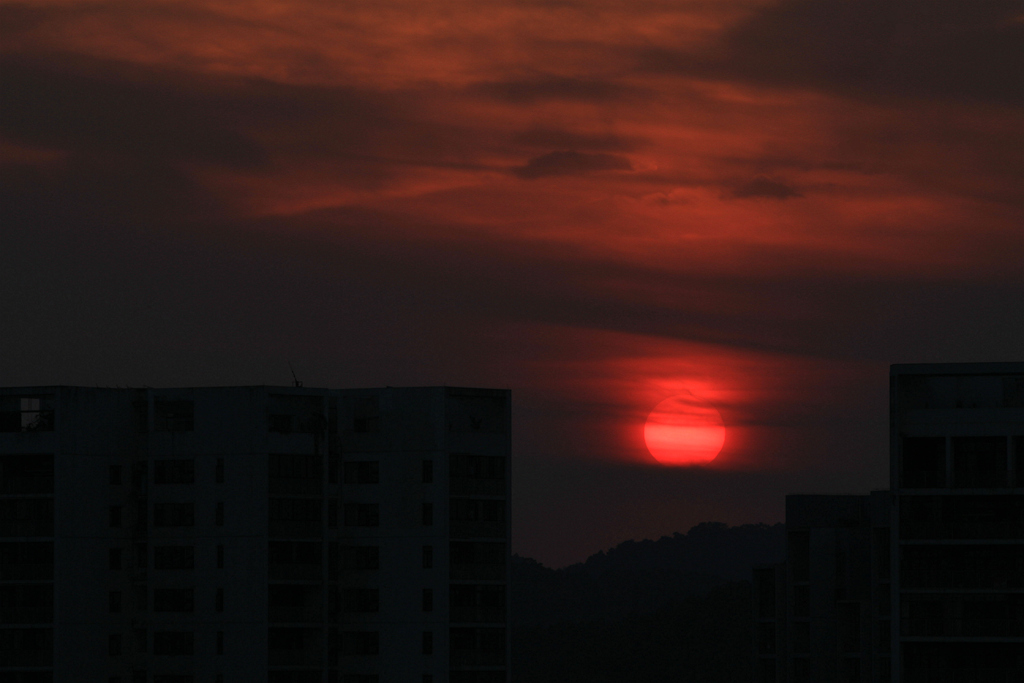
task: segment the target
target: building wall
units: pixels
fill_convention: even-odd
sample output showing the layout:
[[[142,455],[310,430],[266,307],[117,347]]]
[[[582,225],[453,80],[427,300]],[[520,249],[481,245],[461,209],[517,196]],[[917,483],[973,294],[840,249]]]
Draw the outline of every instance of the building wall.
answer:
[[[893,570],[900,588],[892,596],[894,673],[909,683],[923,681],[983,680],[995,683],[1024,680],[1024,480],[1021,475],[1022,436],[1024,432],[1024,364],[894,365],[891,372],[891,477],[899,532],[893,546]]]
[[[508,392],[446,388],[351,390],[258,387],[142,390],[47,387],[0,390],[0,447],[4,476],[0,499],[0,590],[6,603],[20,606],[3,614],[0,669],[25,682],[74,679],[166,683],[241,681],[403,681],[485,683],[508,680],[507,589],[508,578],[510,415]]]
[[[755,603],[763,614],[770,612],[765,605],[774,602],[775,655],[767,656],[765,644],[760,643],[754,680],[764,683],[772,681],[811,682],[851,682],[885,680],[879,672],[888,668],[887,648],[881,640],[888,618],[888,602],[880,602],[879,596],[885,595],[889,528],[889,502],[887,492],[875,492],[868,496],[834,496],[790,495],[786,499],[787,555],[785,563],[756,570]],[[770,637],[769,626],[759,626],[761,638]],[[776,594],[772,600],[765,595],[773,586]]]

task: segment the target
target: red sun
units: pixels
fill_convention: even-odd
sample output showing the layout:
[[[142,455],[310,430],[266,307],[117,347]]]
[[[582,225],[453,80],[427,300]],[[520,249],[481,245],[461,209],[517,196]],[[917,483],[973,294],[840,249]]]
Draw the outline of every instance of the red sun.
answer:
[[[723,447],[726,432],[720,412],[708,404],[688,393],[671,397],[658,404],[648,417],[644,429],[645,442],[652,455],[662,464],[680,466],[708,464],[715,459]]]

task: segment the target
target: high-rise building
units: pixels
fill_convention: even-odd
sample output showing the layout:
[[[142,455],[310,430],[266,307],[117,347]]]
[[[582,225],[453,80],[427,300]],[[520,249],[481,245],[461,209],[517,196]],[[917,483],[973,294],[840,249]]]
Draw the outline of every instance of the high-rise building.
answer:
[[[759,683],[784,683],[889,681],[891,640],[890,617],[890,497],[888,491],[877,491],[867,496],[791,495],[786,497],[787,555],[783,564],[754,567],[755,651],[755,680]]]
[[[894,672],[906,683],[969,681],[1004,683],[1024,681],[1024,364],[988,364],[894,365],[890,374],[891,482],[894,504],[893,574],[897,590],[893,597],[894,637]]]
[[[99,389],[75,387],[0,388],[0,679],[14,683],[84,680],[112,683],[324,683],[507,683],[508,635],[510,404],[508,391],[444,387],[342,390],[266,387],[163,389]]]
[[[890,374],[890,491],[863,496],[787,496],[787,562],[754,569],[755,679],[758,683],[863,682],[884,683],[1007,683],[1024,681],[1024,363],[893,365]]]

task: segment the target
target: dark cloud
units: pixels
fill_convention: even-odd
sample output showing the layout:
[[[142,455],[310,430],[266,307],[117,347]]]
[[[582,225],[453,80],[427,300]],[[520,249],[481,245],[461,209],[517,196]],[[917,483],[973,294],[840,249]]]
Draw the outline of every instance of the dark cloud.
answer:
[[[645,145],[648,141],[642,138],[634,136],[623,136],[615,134],[597,134],[581,133],[559,128],[534,128],[529,130],[518,132],[511,137],[514,143],[535,147],[546,148],[595,150],[605,152],[624,152],[633,151]]]
[[[573,151],[554,151],[547,154],[530,159],[525,166],[520,167],[515,170],[516,175],[525,179],[534,179],[553,176],[580,175],[597,171],[624,170],[632,170],[632,166],[628,159],[622,156],[604,153],[585,153]]]
[[[637,95],[639,91],[634,87],[628,87],[611,81],[580,78],[562,78],[545,76],[532,79],[487,82],[475,84],[469,88],[469,92],[513,104],[526,104],[547,100],[563,100],[593,102],[606,102]]]
[[[64,190],[78,196],[77,188],[93,187],[100,202],[106,196],[111,206],[127,198],[141,207],[150,190],[161,196],[184,191],[195,164],[251,174],[278,174],[290,166],[316,166],[319,172],[351,187],[374,188],[387,183],[407,167],[479,168],[464,151],[476,143],[463,125],[433,122],[423,114],[422,93],[401,91],[383,94],[366,88],[281,83],[258,78],[192,73],[61,53],[0,57],[0,89],[9,94],[0,121],[0,139],[20,146],[66,153],[71,161],[60,170],[69,175]],[[184,196],[170,204],[188,206]],[[153,210],[167,202],[154,198]]]
[[[764,176],[760,176],[733,189],[731,196],[738,198],[767,198],[783,200],[803,196],[800,192],[786,184]]]
[[[1024,103],[1024,23],[1020,19],[1022,8],[1019,0],[987,0],[978,3],[959,0],[784,0],[760,10],[728,31],[717,45],[699,54],[685,50],[641,50],[643,68],[740,79],[759,84],[810,87],[841,91],[866,97],[922,96],[952,98],[971,98],[1014,104]]]
[[[0,6],[0,36],[8,38],[33,29],[43,24],[52,14],[43,8],[30,6],[22,3],[5,3]]]
[[[77,68],[68,59],[54,63],[8,57],[0,61],[0,90],[18,95],[6,99],[3,116],[0,120],[0,135],[23,144],[51,148],[120,154],[135,157],[203,161],[238,166],[251,166],[260,163],[263,157],[260,147],[219,115],[209,99],[165,79],[142,79],[125,74],[121,68],[101,75]]]

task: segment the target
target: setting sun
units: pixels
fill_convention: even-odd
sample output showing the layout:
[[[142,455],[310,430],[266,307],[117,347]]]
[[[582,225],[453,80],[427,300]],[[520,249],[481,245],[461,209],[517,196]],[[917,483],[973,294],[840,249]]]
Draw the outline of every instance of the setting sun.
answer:
[[[714,408],[688,393],[671,397],[660,402],[647,418],[644,431],[645,442],[653,457],[663,464],[680,466],[708,464],[717,457],[724,443],[726,430],[720,413]]]

